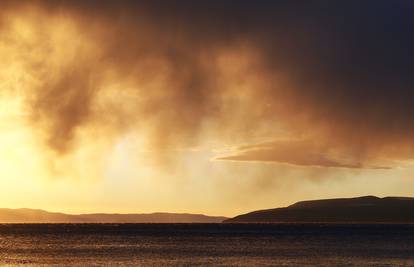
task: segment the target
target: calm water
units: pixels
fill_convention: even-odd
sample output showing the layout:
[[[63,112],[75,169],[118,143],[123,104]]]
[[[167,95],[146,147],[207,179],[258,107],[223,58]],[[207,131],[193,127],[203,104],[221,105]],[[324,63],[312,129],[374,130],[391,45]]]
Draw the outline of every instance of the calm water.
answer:
[[[84,224],[73,225],[47,224],[28,225],[0,225],[0,265],[17,265],[36,266],[41,265],[114,266],[118,265],[153,266],[192,266],[197,265],[210,266],[414,266],[414,225],[329,225],[315,224],[311,225],[291,224],[245,224],[241,225],[225,224],[105,224],[98,225]]]

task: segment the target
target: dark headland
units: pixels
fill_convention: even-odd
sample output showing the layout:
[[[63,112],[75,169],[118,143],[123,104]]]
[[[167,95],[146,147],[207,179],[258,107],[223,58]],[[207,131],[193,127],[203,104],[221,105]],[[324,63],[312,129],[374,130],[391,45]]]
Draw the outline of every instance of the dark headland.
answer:
[[[35,209],[0,209],[0,223],[219,223],[228,218],[217,216],[210,216],[199,214],[177,213],[159,213],[137,214],[108,214],[104,213],[84,214],[76,215],[51,212]]]
[[[373,196],[362,196],[364,197],[331,199],[305,201],[301,201],[287,207],[255,211],[223,221],[229,223],[251,223],[298,222],[313,222],[350,223],[354,222],[361,223],[414,223],[414,198],[402,197],[387,197],[381,198]]]

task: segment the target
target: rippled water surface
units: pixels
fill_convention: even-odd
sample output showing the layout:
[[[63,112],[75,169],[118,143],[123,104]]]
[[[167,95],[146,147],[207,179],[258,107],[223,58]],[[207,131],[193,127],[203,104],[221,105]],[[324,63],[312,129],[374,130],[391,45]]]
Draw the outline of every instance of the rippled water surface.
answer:
[[[267,224],[93,224],[41,224],[35,225],[28,224],[24,225],[0,225],[0,264],[34,266],[42,265],[109,266],[123,265],[148,266],[192,266],[196,265],[227,266],[414,266],[414,225],[379,225]]]

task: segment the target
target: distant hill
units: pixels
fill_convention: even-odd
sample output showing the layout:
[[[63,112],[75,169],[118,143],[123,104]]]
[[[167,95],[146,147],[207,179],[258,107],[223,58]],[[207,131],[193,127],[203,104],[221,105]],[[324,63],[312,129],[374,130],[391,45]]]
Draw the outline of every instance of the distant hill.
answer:
[[[224,221],[230,223],[267,222],[339,222],[394,223],[414,223],[414,198],[402,197],[388,197],[380,198],[373,196],[363,196],[365,197],[350,198],[330,199],[307,201],[301,201],[287,207],[255,211],[232,218]]]
[[[139,214],[107,214],[103,213],[87,214],[74,215],[61,213],[57,213],[34,209],[0,209],[0,223],[219,223],[226,219],[226,217],[212,216],[208,216],[200,214],[172,213],[161,213]]]

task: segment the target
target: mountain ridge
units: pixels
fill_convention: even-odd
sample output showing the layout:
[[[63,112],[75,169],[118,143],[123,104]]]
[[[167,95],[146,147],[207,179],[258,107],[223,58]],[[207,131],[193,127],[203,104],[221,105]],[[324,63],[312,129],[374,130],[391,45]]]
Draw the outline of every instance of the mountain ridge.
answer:
[[[20,208],[16,209],[0,208],[0,223],[219,223],[228,218],[221,216],[210,216],[202,214],[180,213],[155,212],[153,213],[97,213],[75,214],[69,214],[58,212],[51,212],[39,209]]]
[[[363,197],[324,199],[300,201],[286,207],[260,210],[255,211],[240,215],[230,219],[225,220],[226,223],[251,222],[339,222],[363,222],[372,223],[376,222],[393,223],[403,223],[405,222],[414,223],[414,198],[406,197],[385,197],[381,198],[374,196],[361,196]]]

